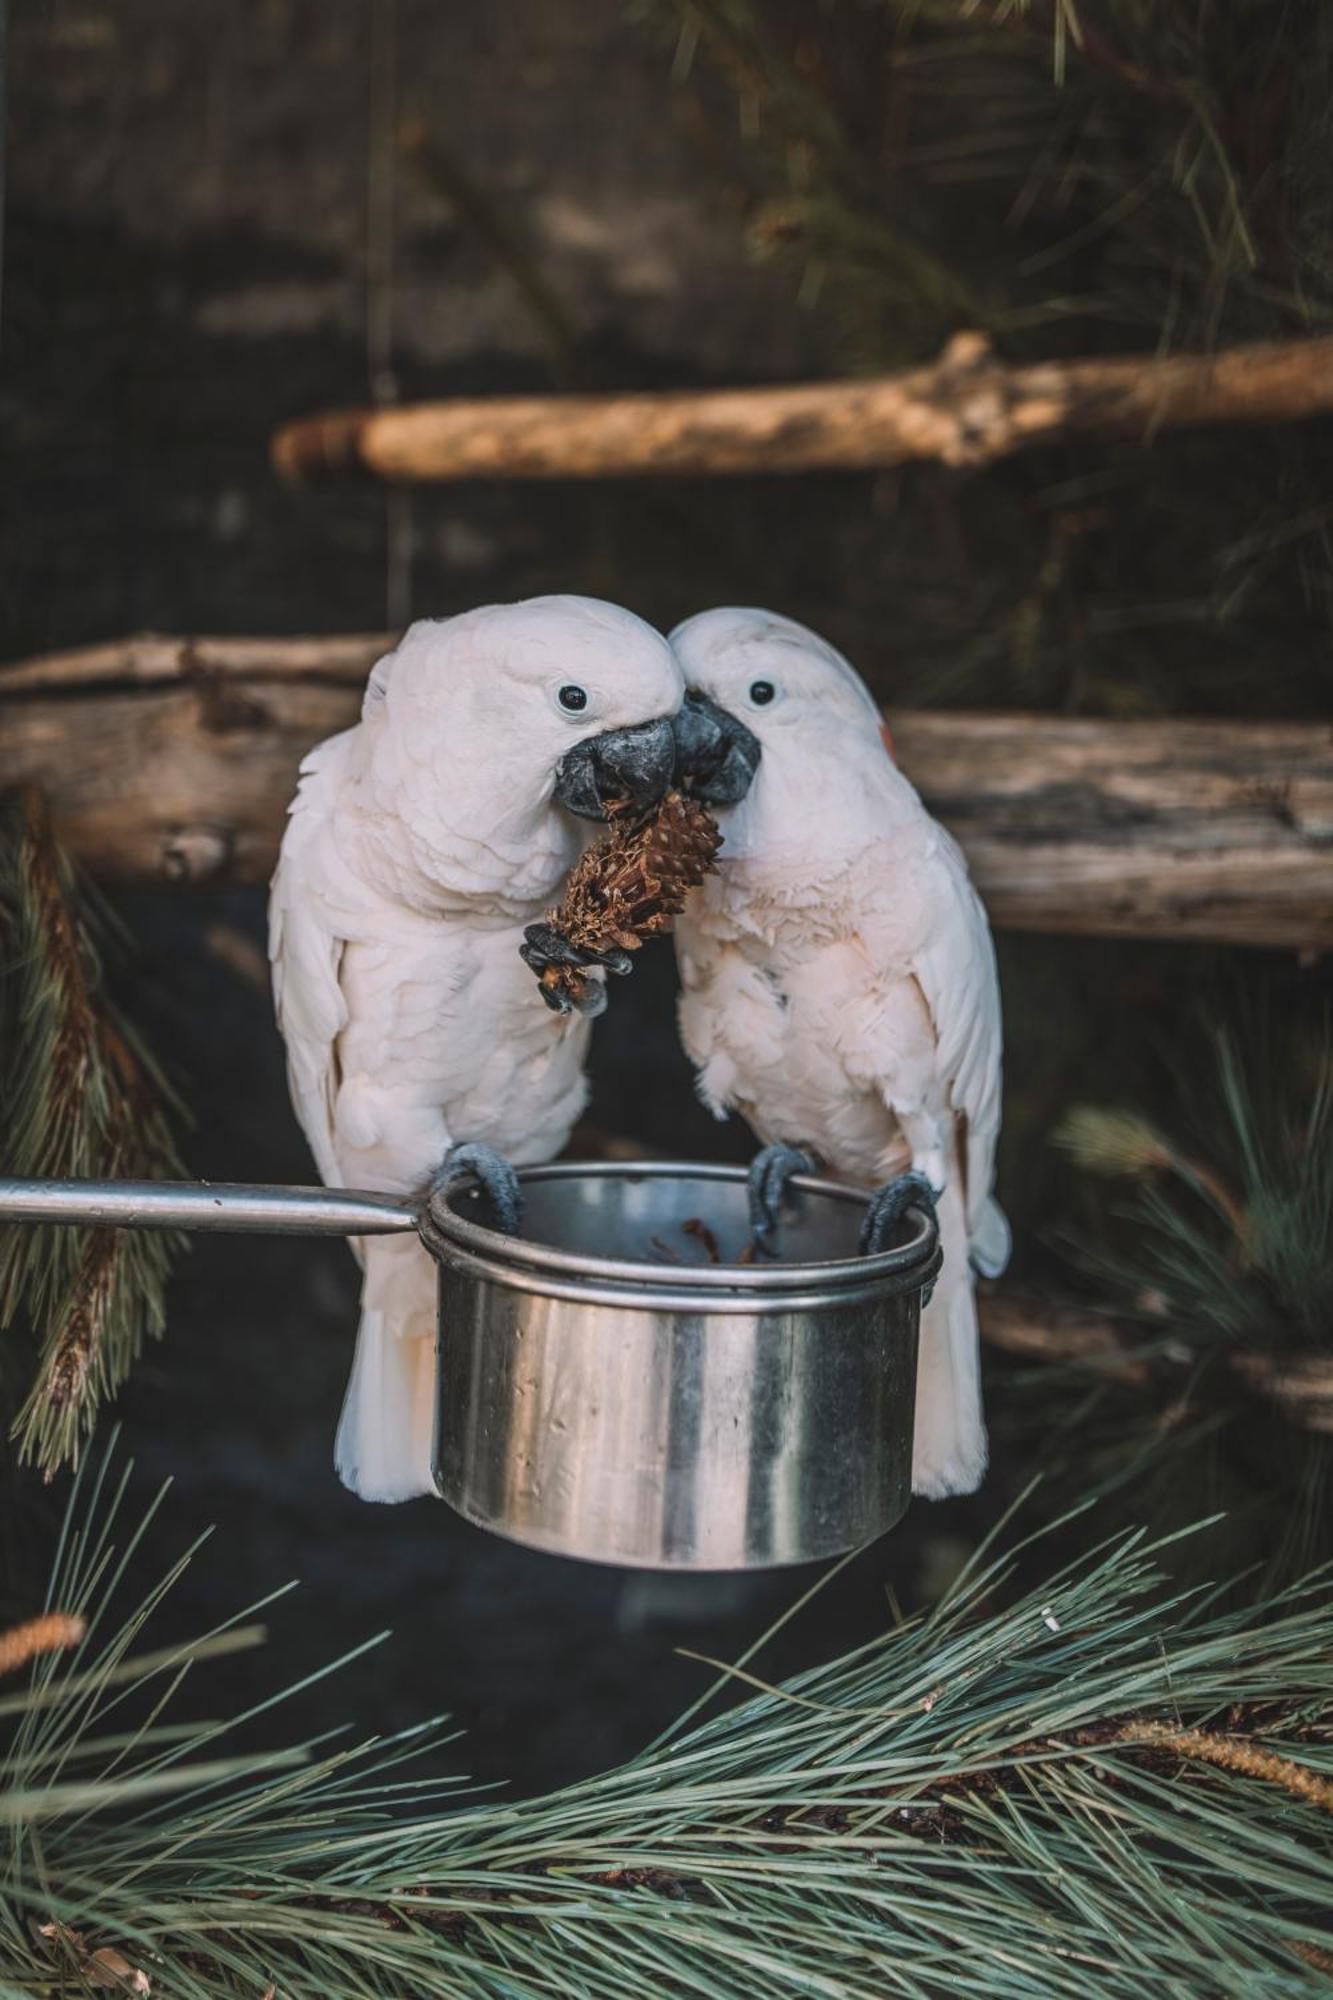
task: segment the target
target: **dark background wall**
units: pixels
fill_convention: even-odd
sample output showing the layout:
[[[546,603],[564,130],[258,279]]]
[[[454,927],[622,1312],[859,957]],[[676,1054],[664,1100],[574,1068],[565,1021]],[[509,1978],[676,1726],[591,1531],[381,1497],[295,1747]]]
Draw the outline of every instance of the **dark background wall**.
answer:
[[[252,631],[378,629],[387,619],[554,587],[627,588],[647,616],[691,609],[689,531],[706,550],[736,496],[673,495],[664,545],[659,498],[613,490],[417,494],[410,499],[411,584],[386,606],[386,501],[377,493],[291,495],[269,477],[266,440],[277,421],[327,402],[363,400],[389,380],[403,393],[548,386],[573,345],[584,377],[643,384],[716,371],[764,376],[805,370],[817,356],[813,324],[790,310],[783,281],[739,265],[714,162],[673,118],[661,51],[609,0],[574,7],[524,0],[451,6],[251,0],[183,7],[169,0],[18,6],[13,24],[4,402],[12,456],[0,602],[10,651],[139,627]],[[466,190],[454,200],[400,143],[415,120],[425,124]],[[529,306],[493,230],[551,293],[556,330]]]

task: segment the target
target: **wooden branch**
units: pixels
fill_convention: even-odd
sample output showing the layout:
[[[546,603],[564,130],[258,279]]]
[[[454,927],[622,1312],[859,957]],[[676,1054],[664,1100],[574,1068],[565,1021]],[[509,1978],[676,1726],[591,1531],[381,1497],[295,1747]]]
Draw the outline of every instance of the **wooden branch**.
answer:
[[[1141,1391],[1157,1385],[1158,1394],[1169,1377],[1162,1368],[1193,1373],[1200,1357],[1186,1345],[1173,1365],[1145,1351],[1144,1334],[1121,1321],[1049,1298],[1033,1298],[1003,1285],[982,1287],[979,1316],[981,1335],[988,1346],[1026,1360],[1057,1367],[1082,1364],[1106,1381]],[[1326,1355],[1279,1354],[1241,1349],[1223,1355],[1224,1364],[1239,1384],[1298,1428],[1333,1436],[1333,1359]],[[1171,1421],[1181,1405],[1166,1401],[1160,1413],[1163,1421]]]
[[[256,637],[181,637],[144,633],[96,645],[43,655],[24,661],[0,664],[0,698],[19,693],[87,692],[167,684],[205,686],[224,679],[254,677],[266,682],[309,680],[340,686],[363,686],[371,665],[394,644],[396,635],[386,633],[286,638]]]
[[[1024,715],[899,712],[892,719],[899,759],[932,808],[959,837],[997,926],[1025,930],[1170,937],[1320,949],[1333,945],[1333,726],[1321,723],[1113,722]],[[33,780],[46,789],[58,831],[76,855],[106,879],[262,882],[271,869],[300,758],[312,744],[355,721],[367,670],[389,642],[370,636],[323,639],[141,639],[0,667],[0,786]]]
[[[1105,1373],[1107,1378],[1129,1386],[1143,1387],[1153,1378],[1150,1363],[1135,1354],[1125,1331],[1112,1319],[1045,1299],[1034,1299],[1006,1288],[984,1287],[981,1293],[979,1318],[982,1335],[988,1345],[1019,1358],[1050,1364],[1088,1363]]]
[[[291,423],[276,433],[271,450],[275,467],[286,479],[304,481],[359,471],[387,481],[784,473],[882,467],[919,459],[960,466],[981,466],[1059,437],[1148,438],[1163,429],[1296,420],[1333,409],[1333,336],[1237,347],[1209,355],[1111,357],[1008,367],[996,358],[984,335],[956,335],[937,363],[893,376],[762,388],[644,394],[476,399],[330,412]]]

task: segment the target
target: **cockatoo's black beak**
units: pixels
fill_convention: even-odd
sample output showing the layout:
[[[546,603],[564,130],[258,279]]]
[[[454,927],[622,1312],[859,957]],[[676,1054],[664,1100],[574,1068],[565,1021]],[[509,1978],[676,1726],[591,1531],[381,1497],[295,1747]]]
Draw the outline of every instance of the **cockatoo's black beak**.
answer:
[[[698,691],[689,690],[675,719],[676,779],[705,804],[722,806],[738,803],[748,792],[760,761],[761,746],[755,735],[737,717]]]
[[[576,744],[561,760],[556,773],[555,796],[569,810],[585,818],[606,819],[609,809],[624,804],[637,813],[655,805],[670,785],[676,762],[676,743],[671,719],[664,718],[633,727],[609,731]]]

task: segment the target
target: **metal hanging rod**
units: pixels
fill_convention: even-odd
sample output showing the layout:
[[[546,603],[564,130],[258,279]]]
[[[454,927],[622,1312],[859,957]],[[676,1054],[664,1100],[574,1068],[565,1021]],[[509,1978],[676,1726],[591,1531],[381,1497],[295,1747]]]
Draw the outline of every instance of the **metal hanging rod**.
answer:
[[[49,1223],[124,1228],[351,1236],[409,1232],[418,1227],[418,1209],[400,1197],[366,1191],[311,1187],[197,1182],[0,1179],[0,1222]]]

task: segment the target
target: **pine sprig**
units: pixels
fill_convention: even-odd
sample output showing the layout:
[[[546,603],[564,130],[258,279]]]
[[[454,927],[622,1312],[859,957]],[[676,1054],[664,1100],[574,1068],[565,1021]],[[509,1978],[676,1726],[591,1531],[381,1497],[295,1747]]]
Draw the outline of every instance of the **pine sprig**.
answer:
[[[701,54],[735,97],[759,188],[749,227],[754,251],[795,265],[807,297],[827,285],[865,357],[893,358],[906,334],[936,340],[963,323],[1015,334],[1061,321],[1150,328],[1181,344],[1214,341],[1225,318],[1251,330],[1301,324],[1330,307],[1327,186],[1314,165],[1328,141],[1327,69],[1333,44],[1315,9],[1276,22],[1263,0],[1241,0],[1223,16],[1123,0],[884,0],[812,11],[779,0],[642,0],[641,11],[678,36],[673,80],[681,84]],[[939,243],[959,246],[946,262]]]
[[[1146,1296],[1152,1301],[1152,1319],[1169,1321],[1173,1336],[1203,1353],[1216,1347],[1324,1357],[1333,1373],[1333,1043],[1324,1035],[1297,1074],[1283,1077],[1283,1062],[1271,1045],[1257,1046],[1243,1059],[1233,1036],[1214,1032],[1214,1071],[1201,1087],[1200,1100],[1219,1114],[1189,1142],[1169,1138],[1135,1111],[1078,1106],[1068,1114],[1054,1136],[1086,1170],[1127,1178],[1136,1188],[1125,1242],[1131,1255],[1094,1263],[1124,1311]]]
[[[701,1722],[692,1718],[623,1768],[540,1799],[458,1805],[457,1785],[421,1766],[441,1745],[436,1729],[348,1749],[311,1741],[279,1755],[230,1752],[223,1728],[170,1722],[166,1700],[193,1660],[255,1635],[248,1624],[163,1653],[141,1652],[150,1615],[185,1564],[127,1616],[114,1603],[124,1490],[103,1465],[73,1504],[50,1594],[89,1628],[73,1657],[36,1661],[27,1694],[0,1698],[13,1735],[0,1757],[10,1838],[0,1868],[0,1982],[7,1993],[37,1993],[111,1961],[180,2000],[279,1992],[289,2000],[482,2000],[659,2000],[664,1993],[786,2000],[942,2000],[962,1983],[981,2000],[1135,2000],[1147,1990],[1236,1997],[1320,1994],[1333,1866],[1333,1600],[1328,1577],[1309,1579],[1260,1613],[1219,1610],[1216,1592],[1161,1601],[1160,1546],[1123,1534],[1014,1596],[1014,1555],[983,1552],[931,1615],[890,1627],[869,1645]]]
[[[104,990],[98,940],[109,922],[58,846],[41,793],[28,789],[6,801],[0,821],[0,1036],[0,1125],[7,1173],[20,1178],[149,1178],[180,1173],[170,1121],[177,1105],[165,1082]],[[103,1403],[124,1383],[147,1338],[161,1335],[165,1281],[181,1239],[165,1234],[13,1226],[0,1233],[0,1314],[7,1329],[26,1317],[38,1337],[37,1371],[12,1427],[21,1455],[49,1474],[75,1461]]]
[[[1040,1449],[1051,1494],[1114,1494],[1121,1513],[1165,1523],[1194,1519],[1202,1505],[1225,1512],[1230,1565],[1253,1553],[1257,1592],[1333,1554],[1333,1043],[1327,1031],[1303,1035],[1285,1020],[1278,1035],[1252,1019],[1243,1031],[1215,1029],[1204,1043],[1206,1061],[1182,1063],[1176,1097],[1151,1118],[1128,1108],[1075,1107],[1055,1135],[1083,1170],[1120,1180],[1127,1192],[1093,1235],[1083,1231],[1068,1244],[1075,1268],[1119,1326],[1113,1353],[1049,1353],[1032,1368],[996,1383],[991,1405],[999,1426],[1025,1451]]]

